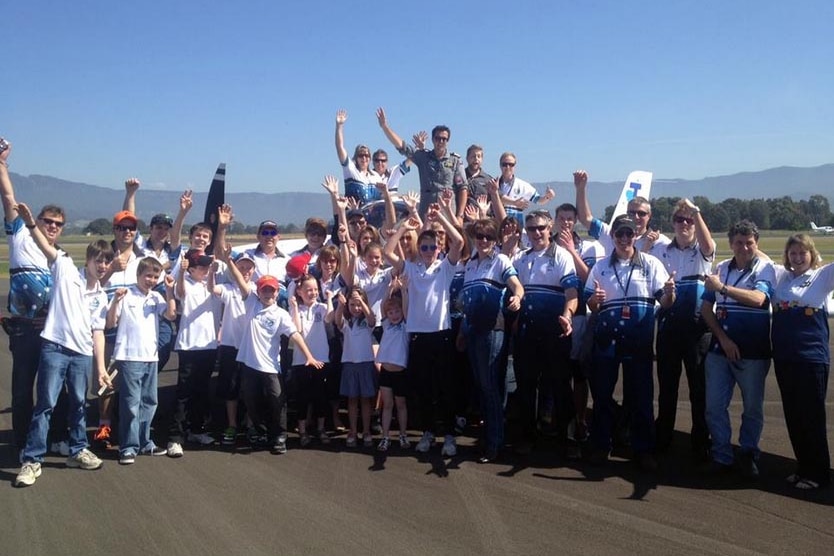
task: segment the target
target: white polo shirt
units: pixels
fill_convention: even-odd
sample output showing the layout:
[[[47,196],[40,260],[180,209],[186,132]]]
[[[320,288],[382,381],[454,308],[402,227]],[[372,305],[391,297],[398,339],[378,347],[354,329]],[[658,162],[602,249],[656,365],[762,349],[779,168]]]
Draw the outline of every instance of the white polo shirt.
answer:
[[[107,296],[97,280],[93,289],[87,290],[86,279],[74,265],[71,257],[59,255],[52,264],[50,269],[53,279],[53,288],[52,299],[41,337],[82,355],[93,356],[92,330],[104,330],[107,307]]]
[[[118,322],[114,353],[113,358],[119,361],[152,362],[158,361],[157,345],[159,317],[167,311],[167,303],[161,294],[152,290],[145,296],[135,284],[129,287],[126,294],[118,304],[116,311]]]
[[[223,306],[223,314],[221,324],[220,338],[219,342],[221,346],[227,346],[238,349],[246,324],[244,301],[237,284],[226,283],[218,286],[221,290],[218,296]],[[250,283],[250,295],[256,293],[256,287],[254,283]]]
[[[365,292],[368,298],[369,304],[374,313],[377,323],[381,323],[382,319],[381,305],[387,293],[391,280],[393,268],[378,269],[376,273],[372,276],[367,272],[367,266],[357,270],[354,279],[354,283],[362,288]]]
[[[410,261],[405,261],[403,273],[408,277],[408,310],[407,333],[429,333],[450,329],[449,300],[450,287],[456,271],[456,266],[450,263],[448,259],[436,260],[430,267],[426,267],[423,262],[414,263]]]
[[[376,361],[381,364],[386,363],[406,367],[408,358],[409,335],[406,330],[406,321],[403,320],[396,324],[392,324],[387,318],[382,322],[383,334],[376,357]]]
[[[298,307],[299,318],[301,327],[300,333],[314,358],[325,363],[329,361],[329,347],[325,322],[325,318],[327,314],[327,305],[323,303],[318,302],[309,307],[300,303]],[[298,349],[293,349],[293,356],[292,363],[294,366],[303,365],[307,362],[303,353]]]
[[[178,298],[182,304],[182,313],[176,343],[174,349],[178,351],[200,350],[215,349],[218,345],[218,337],[220,317],[220,300],[211,293],[204,282],[195,281],[187,272],[183,278],[184,282],[185,295],[182,299]]]
[[[238,353],[237,360],[247,366],[258,371],[271,374],[280,374],[280,335],[290,336],[297,331],[288,312],[276,304],[265,306],[256,295],[250,294],[244,302],[247,324],[242,337]]]
[[[364,318],[360,319],[354,320],[352,324],[348,318],[344,318],[342,328],[343,336],[343,346],[342,363],[353,363],[374,362],[372,328],[368,326],[368,322]]]

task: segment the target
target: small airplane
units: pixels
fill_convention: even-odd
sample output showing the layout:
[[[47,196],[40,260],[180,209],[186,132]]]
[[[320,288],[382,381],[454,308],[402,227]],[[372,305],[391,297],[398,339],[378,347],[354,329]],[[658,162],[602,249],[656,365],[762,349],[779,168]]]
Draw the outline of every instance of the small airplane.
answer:
[[[814,222],[810,222],[811,231],[815,233],[821,233],[826,235],[829,234],[834,234],[834,227],[830,226],[817,226]]]

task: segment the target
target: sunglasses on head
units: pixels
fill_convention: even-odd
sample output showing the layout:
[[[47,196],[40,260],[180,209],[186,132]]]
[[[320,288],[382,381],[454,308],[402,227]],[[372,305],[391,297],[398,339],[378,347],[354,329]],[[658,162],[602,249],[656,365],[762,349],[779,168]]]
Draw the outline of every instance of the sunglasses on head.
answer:
[[[260,232],[260,235],[270,237],[276,236],[278,235],[278,231],[274,229],[265,229]]]
[[[121,232],[128,232],[126,231],[134,232],[138,229],[136,225],[114,225],[114,230]]]
[[[62,221],[58,221],[47,217],[40,217],[40,220],[46,225],[53,225],[59,228],[62,228],[65,224],[66,223]]]
[[[632,238],[634,235],[634,231],[629,228],[624,228],[626,229],[621,229],[614,233],[615,238]]]
[[[432,252],[437,251],[438,247],[436,244],[429,245],[425,244],[424,244],[420,246],[420,250],[423,252],[427,252],[432,251]]]
[[[680,216],[675,216],[674,218],[674,222],[678,224],[684,224],[691,225],[694,223],[694,219],[688,217]]]
[[[530,225],[525,227],[528,233],[531,233],[535,231],[538,232],[543,232],[547,229],[547,225]]]
[[[480,241],[495,241],[494,237],[490,235],[479,233],[475,233],[475,238]]]
[[[630,210],[626,213],[630,216],[643,218],[648,216],[650,212],[643,210]]]

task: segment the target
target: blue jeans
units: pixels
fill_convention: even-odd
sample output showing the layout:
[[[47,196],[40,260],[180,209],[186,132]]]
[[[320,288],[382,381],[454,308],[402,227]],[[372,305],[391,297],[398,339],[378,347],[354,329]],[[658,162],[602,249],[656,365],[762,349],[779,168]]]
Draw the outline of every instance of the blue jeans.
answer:
[[[737,383],[742,394],[743,408],[739,438],[739,444],[742,452],[751,454],[757,459],[760,451],[758,446],[764,422],[763,407],[765,381],[770,365],[769,359],[744,359],[732,362],[722,355],[710,351],[706,357],[705,367],[706,379],[706,420],[712,440],[711,452],[713,460],[721,464],[730,465],[734,460],[731,440],[732,434],[728,408],[733,396],[735,386]]]
[[[141,448],[146,448],[151,444],[150,433],[151,423],[157,407],[157,385],[158,379],[157,362],[146,362],[118,361],[119,399],[120,422],[119,427],[120,451],[121,455],[131,454],[136,455]]]
[[[21,448],[25,446],[32,418],[34,402],[33,390],[35,383],[42,343],[40,335],[41,329],[33,326],[23,319],[13,319],[15,326],[9,334],[9,348],[12,355],[12,419],[15,443],[17,447]]]
[[[504,408],[506,361],[504,354],[504,330],[493,330],[485,333],[469,332],[467,336],[467,348],[474,381],[479,396],[481,412],[485,423],[485,453],[496,453],[503,444],[504,436]]]
[[[75,352],[51,341],[43,340],[37,372],[37,399],[26,443],[21,458],[23,462],[29,461],[42,462],[47,450],[47,439],[51,417],[59,395],[66,383],[68,393],[68,414],[70,453],[75,455],[88,446],[86,434],[85,405],[88,376],[92,367],[92,357]]]

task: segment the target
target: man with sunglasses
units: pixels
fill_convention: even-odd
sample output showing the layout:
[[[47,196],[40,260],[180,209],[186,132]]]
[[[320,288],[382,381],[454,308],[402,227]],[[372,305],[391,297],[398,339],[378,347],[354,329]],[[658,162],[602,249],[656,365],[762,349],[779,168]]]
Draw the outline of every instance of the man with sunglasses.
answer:
[[[5,232],[9,243],[9,263],[10,287],[7,307],[10,316],[3,319],[3,327],[9,336],[9,347],[13,358],[12,371],[12,422],[15,446],[24,448],[33,413],[34,401],[33,391],[41,352],[41,336],[53,290],[53,280],[46,257],[38,247],[17,209],[17,202],[9,173],[7,161],[11,152],[11,144],[6,142],[7,148],[0,153],[0,189],[4,211]],[[55,205],[45,205],[37,216],[35,225],[45,237],[50,246],[55,246],[65,224],[65,215],[63,209]],[[60,410],[53,421],[51,430],[62,431],[61,440],[66,436],[66,413]],[[56,421],[63,421],[63,427]]]
[[[688,199],[682,199],[675,205],[671,221],[675,231],[674,239],[667,245],[653,249],[652,253],[660,259],[669,273],[676,275],[677,296],[673,306],[658,313],[658,326],[656,342],[658,384],[658,415],[656,420],[657,452],[662,453],[669,449],[673,438],[682,365],[685,369],[688,384],[692,423],[690,440],[693,457],[698,461],[707,462],[709,438],[705,417],[705,384],[704,361],[711,337],[700,312],[702,296],[705,290],[705,279],[711,272],[716,246],[698,207]]]
[[[635,248],[637,224],[627,215],[620,215],[611,224],[611,240],[615,246],[613,252],[593,266],[586,282],[585,293],[589,307],[595,314],[593,367],[589,376],[594,405],[590,440],[592,447],[591,462],[599,464],[606,462],[611,449],[615,415],[614,391],[619,375],[619,367],[623,367],[623,404],[631,409],[631,443],[636,461],[643,470],[653,471],[657,465],[654,456],[653,379],[653,345],[655,318],[655,303],[668,310],[675,302],[675,282],[657,258],[640,252]]]
[[[524,290],[524,301],[519,312],[514,350],[514,365],[517,387],[515,396],[521,416],[520,435],[515,448],[521,454],[530,453],[536,439],[536,412],[537,390],[552,389],[556,412],[554,418],[555,428],[566,438],[567,428],[574,415],[573,395],[570,384],[571,374],[569,360],[571,348],[572,319],[577,310],[579,281],[572,257],[564,248],[551,241],[552,219],[546,210],[535,210],[526,215],[525,226],[531,248],[516,255],[512,261]]]
[[[429,206],[437,202],[441,192],[446,189],[453,189],[456,196],[456,216],[459,221],[463,221],[463,214],[466,203],[463,196],[467,180],[462,162],[459,155],[448,151],[448,144],[451,134],[450,129],[444,125],[435,126],[432,130],[431,137],[433,144],[433,150],[416,149],[408,144],[389,127],[384,109],[378,108],[377,115],[379,124],[386,136],[401,154],[411,160],[418,168],[420,184],[420,198],[419,213],[421,218],[425,218]]]
[[[614,243],[611,238],[611,225],[593,217],[587,197],[588,173],[584,170],[576,170],[573,175],[576,192],[576,204],[578,211],[578,219],[588,230],[589,235],[600,241],[607,254],[614,250]],[[670,244],[669,238],[655,230],[649,228],[651,217],[651,205],[647,199],[638,196],[630,200],[627,206],[627,214],[634,223],[636,236],[635,248],[644,253],[650,253],[655,246],[660,247]]]
[[[499,158],[501,173],[499,188],[501,197],[507,216],[511,216],[517,219],[520,225],[523,225],[523,212],[533,203],[544,205],[556,196],[552,188],[548,187],[544,195],[540,196],[534,187],[529,183],[516,177],[514,173],[517,159],[513,152],[504,152]]]

